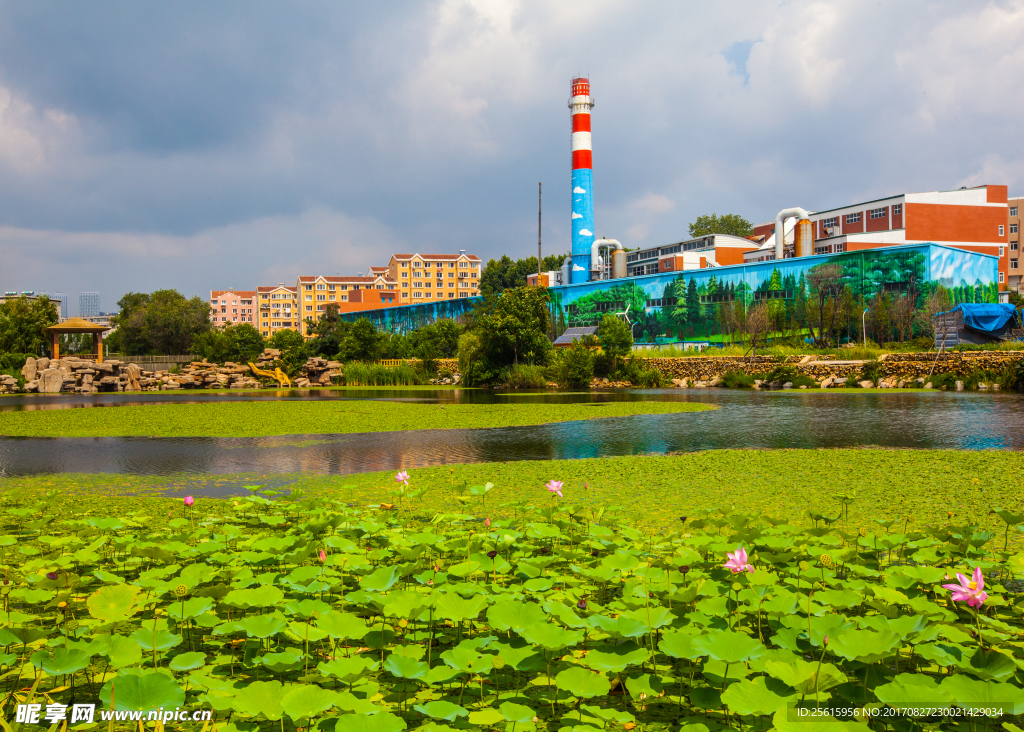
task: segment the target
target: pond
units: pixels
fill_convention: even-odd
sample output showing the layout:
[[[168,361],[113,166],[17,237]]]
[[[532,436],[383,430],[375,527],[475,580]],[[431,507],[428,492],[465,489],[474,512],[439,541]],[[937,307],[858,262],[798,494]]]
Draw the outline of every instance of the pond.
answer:
[[[167,475],[182,473],[292,473],[337,474],[409,468],[452,463],[566,459],[735,448],[760,449],[860,447],[984,449],[1024,450],[1024,395],[930,392],[761,392],[717,389],[705,390],[666,389],[581,392],[504,393],[479,390],[396,389],[387,391],[350,389],[329,391],[220,394],[146,394],[0,398],[0,410],[32,408],[115,407],[130,404],[223,401],[246,399],[375,399],[436,402],[508,403],[514,401],[540,400],[558,403],[621,400],[683,400],[716,404],[714,411],[592,420],[525,427],[247,438],[0,438],[0,476],[79,472]]]

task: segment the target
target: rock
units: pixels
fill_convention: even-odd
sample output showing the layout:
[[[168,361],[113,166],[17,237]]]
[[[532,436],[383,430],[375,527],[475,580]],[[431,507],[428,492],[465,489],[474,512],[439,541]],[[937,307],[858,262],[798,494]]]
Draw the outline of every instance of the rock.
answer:
[[[986,383],[979,383],[977,387],[978,390],[988,390],[990,386]]]
[[[955,389],[959,392],[964,391],[964,382],[959,380],[958,379],[955,383]]]
[[[713,387],[718,386],[721,382],[720,376],[716,375],[708,382],[708,386]]]
[[[862,388],[871,388],[875,385],[869,380],[863,380],[858,382],[858,385]]]
[[[830,376],[820,383],[820,388],[825,389],[831,387],[835,381],[834,377]]]
[[[806,389],[809,387],[806,385],[802,385],[798,388],[801,389]]]
[[[31,356],[27,358],[26,362],[21,371],[26,381],[33,381],[36,376],[36,359]]]
[[[848,377],[838,377],[834,379],[833,385],[840,386],[845,385],[848,381]]]
[[[84,374],[82,377],[82,382],[83,386],[86,385],[91,385],[93,382],[93,374]]]
[[[995,383],[991,385],[991,389],[997,391],[1001,389],[1001,388],[1000,384],[996,383]]]
[[[927,381],[923,386],[924,389],[932,389],[933,385],[931,381]]]
[[[675,387],[680,388],[685,387],[684,380],[676,378],[671,379],[671,384]]]
[[[46,357],[36,359],[36,365],[37,375],[41,373],[45,369],[49,368],[50,363],[50,359]]]
[[[60,393],[64,381],[63,376],[58,369],[46,368],[39,377],[38,382],[38,389],[40,393]]]
[[[782,386],[783,389],[792,389],[793,387],[793,383],[791,382],[785,382]]]

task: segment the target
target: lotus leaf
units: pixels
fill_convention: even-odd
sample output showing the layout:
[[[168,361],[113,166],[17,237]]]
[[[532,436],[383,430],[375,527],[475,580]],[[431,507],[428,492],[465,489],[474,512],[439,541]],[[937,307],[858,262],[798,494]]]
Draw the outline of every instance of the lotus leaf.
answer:
[[[886,630],[879,632],[868,630],[847,630],[829,645],[830,651],[849,660],[871,663],[885,659],[894,654],[896,649],[900,644],[900,635],[890,630]]]
[[[427,664],[416,659],[392,653],[384,663],[383,668],[386,671],[396,677],[406,679],[416,679],[424,677],[430,668]]]
[[[962,674],[957,674],[944,678],[940,688],[948,694],[955,704],[966,710],[976,710],[1002,708],[1004,714],[1014,715],[1024,713],[1024,699],[1020,688],[1011,684],[976,680]]]
[[[597,672],[578,666],[572,666],[556,674],[555,680],[557,688],[564,690],[577,697],[590,698],[608,694],[611,687],[608,678],[602,673]]]
[[[502,631],[514,630],[520,632],[529,625],[546,622],[547,618],[541,606],[535,603],[509,600],[500,600],[487,609],[487,618],[489,623],[495,630]]]
[[[437,617],[450,620],[454,622],[461,622],[465,620],[475,619],[487,605],[487,598],[482,595],[476,595],[467,600],[454,593],[447,593],[436,598],[434,602],[435,613]]]
[[[253,717],[261,716],[268,720],[273,721],[281,719],[285,713],[282,705],[283,699],[288,690],[280,681],[255,681],[240,689],[235,692],[232,708],[241,715]]]
[[[250,637],[267,638],[282,632],[287,628],[287,622],[285,618],[278,613],[269,613],[271,614],[249,616],[235,623],[239,629],[243,631]]]
[[[759,641],[739,632],[726,630],[718,630],[695,638],[691,646],[702,654],[714,659],[728,663],[739,663],[756,657],[766,649]]]
[[[399,576],[397,568],[390,566],[382,566],[360,579],[360,584],[363,590],[382,592],[387,590],[397,583]]]
[[[470,712],[461,706],[445,701],[433,701],[423,705],[414,705],[414,709],[424,715],[436,719],[440,719],[448,721],[454,721],[460,717],[467,717]]]
[[[172,678],[158,671],[152,671],[134,675],[118,675],[106,682],[101,689],[99,697],[105,707],[109,709],[120,710],[147,711],[162,708],[173,708],[181,706],[185,700],[185,693]]]
[[[721,695],[722,702],[727,705],[732,712],[742,715],[769,715],[797,701],[799,695],[782,682],[770,677],[759,676],[751,680],[743,680],[730,684]]]
[[[509,702],[504,702],[497,708],[503,717],[510,722],[515,723],[529,723],[536,716],[534,711],[530,708],[520,704]]]
[[[175,647],[182,642],[183,636],[172,633],[166,630],[159,629],[155,630],[146,627],[142,627],[134,632],[129,637],[133,640],[141,647],[143,651],[150,651],[155,650],[159,652],[165,651]]]
[[[569,631],[551,623],[538,623],[527,626],[521,633],[522,637],[529,642],[549,651],[557,651],[576,644],[583,638],[582,633]]]
[[[281,705],[286,715],[293,720],[314,718],[336,704],[338,695],[333,691],[314,685],[294,685],[282,698]]]
[[[352,683],[364,677],[376,669],[378,662],[372,659],[362,656],[334,658],[327,662],[321,662],[316,668],[324,675],[336,678],[344,683]]]
[[[332,612],[317,618],[316,623],[317,627],[325,632],[333,638],[342,639],[360,639],[366,636],[369,629],[361,618],[355,615],[347,613]]]
[[[804,695],[826,691],[846,681],[846,677],[840,669],[833,664],[807,662],[801,659],[797,659],[789,662],[770,661],[765,663],[765,672]]]
[[[32,664],[52,677],[65,674],[72,674],[87,667],[92,656],[84,651],[59,647],[49,650],[40,650],[31,655]]]
[[[101,621],[107,623],[121,622],[134,615],[137,610],[136,603],[138,592],[138,588],[128,585],[109,585],[101,588],[88,598],[87,605],[91,615]]]

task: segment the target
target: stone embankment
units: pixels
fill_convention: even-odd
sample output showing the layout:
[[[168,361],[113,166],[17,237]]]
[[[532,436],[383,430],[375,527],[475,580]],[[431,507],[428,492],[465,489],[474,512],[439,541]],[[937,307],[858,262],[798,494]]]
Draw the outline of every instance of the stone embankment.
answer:
[[[343,363],[318,357],[311,357],[300,369],[300,373],[295,382],[295,387],[306,388],[313,386],[332,386],[332,379],[342,375]]]

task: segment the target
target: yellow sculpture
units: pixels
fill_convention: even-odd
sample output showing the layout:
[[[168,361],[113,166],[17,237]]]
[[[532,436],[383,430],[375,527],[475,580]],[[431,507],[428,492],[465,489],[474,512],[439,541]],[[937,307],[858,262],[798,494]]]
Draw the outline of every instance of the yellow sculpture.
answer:
[[[249,362],[249,366],[255,375],[276,380],[281,387],[287,386],[291,387],[291,379],[278,367],[273,371],[259,369],[254,363]]]

